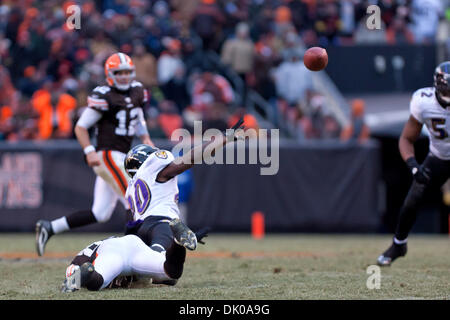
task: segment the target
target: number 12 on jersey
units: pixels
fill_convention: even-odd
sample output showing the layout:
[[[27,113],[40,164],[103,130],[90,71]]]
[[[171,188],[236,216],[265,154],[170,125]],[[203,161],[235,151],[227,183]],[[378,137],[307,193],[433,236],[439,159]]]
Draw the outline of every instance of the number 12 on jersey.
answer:
[[[117,135],[124,136],[128,135],[129,136],[133,136],[135,133],[135,126],[139,118],[140,110],[141,109],[135,108],[130,110],[129,116],[128,118],[126,110],[121,110],[116,114],[116,118],[118,121],[118,125],[115,129],[115,134]]]

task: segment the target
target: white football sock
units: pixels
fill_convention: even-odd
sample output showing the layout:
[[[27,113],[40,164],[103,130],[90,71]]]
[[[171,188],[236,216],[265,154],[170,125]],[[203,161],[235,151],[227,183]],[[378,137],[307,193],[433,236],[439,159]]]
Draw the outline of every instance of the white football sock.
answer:
[[[403,240],[399,240],[394,237],[394,243],[399,245],[404,244],[408,243],[407,242],[407,238],[406,238]]]
[[[65,216],[58,219],[51,221],[52,228],[54,233],[57,234],[66,231],[70,229],[69,225],[68,225],[66,217]]]

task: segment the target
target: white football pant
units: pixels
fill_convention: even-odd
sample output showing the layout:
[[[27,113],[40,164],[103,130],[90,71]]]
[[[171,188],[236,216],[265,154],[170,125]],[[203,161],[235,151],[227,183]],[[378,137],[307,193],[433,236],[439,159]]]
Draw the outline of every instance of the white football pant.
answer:
[[[108,150],[109,151],[102,150],[97,152],[102,163],[98,166],[92,167],[97,176],[96,178],[94,190],[94,199],[92,207],[92,211],[95,217],[98,222],[105,222],[109,220],[116,206],[118,200],[120,200],[127,211],[129,207],[128,201],[124,198],[126,190],[128,186],[129,177],[124,168],[124,161],[126,154],[118,151]]]

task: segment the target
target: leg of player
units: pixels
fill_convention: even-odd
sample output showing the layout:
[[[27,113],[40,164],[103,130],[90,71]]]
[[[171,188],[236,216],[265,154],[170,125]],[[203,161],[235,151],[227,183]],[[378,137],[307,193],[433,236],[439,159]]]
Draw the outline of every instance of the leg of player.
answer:
[[[156,251],[167,251],[172,243],[172,238],[178,244],[190,250],[195,250],[197,245],[197,239],[195,233],[186,226],[179,218],[171,219],[163,217],[151,216],[146,218],[136,234],[149,246]]]
[[[94,202],[91,210],[78,211],[66,216],[51,221],[43,220],[39,220],[36,225],[36,247],[38,255],[41,256],[44,254],[46,244],[52,235],[61,233],[75,228],[84,226],[99,222],[100,223],[105,222],[109,220],[113,212],[119,197],[110,185],[104,181],[101,177],[97,176],[94,189]]]
[[[144,243],[152,249],[158,252],[162,252],[167,250],[170,247],[173,240],[173,233],[168,223],[170,220],[163,216],[148,216],[138,228],[136,234]]]
[[[166,259],[166,252],[159,252],[151,249],[138,237],[134,235],[130,235],[123,237],[128,239],[127,244],[129,249],[127,250],[130,254],[129,264],[133,275],[144,276],[152,278],[153,283],[162,283],[168,280],[172,280],[166,272],[164,266]]]
[[[189,228],[183,224],[179,219],[175,219],[171,221],[170,225],[174,233],[174,237],[171,245],[166,252],[166,258],[164,264],[164,268],[165,272],[172,280],[159,282],[164,284],[173,285],[177,282],[175,281],[180,278],[183,272],[184,265],[186,257],[186,247],[180,244],[180,243],[184,242],[179,239],[187,233],[192,232]],[[194,235],[197,241],[203,244],[205,243],[201,240],[208,235],[209,230],[208,226],[200,230],[196,233]],[[157,283],[155,280],[153,283]]]
[[[405,256],[407,252],[407,238],[416,220],[418,210],[424,199],[427,192],[440,188],[447,179],[449,175],[450,161],[444,161],[432,156],[428,156],[422,165],[429,170],[430,176],[430,182],[427,184],[421,184],[414,180],[401,209],[394,237],[391,245],[383,254],[378,257],[377,262],[379,266],[387,266],[391,265],[393,261],[400,257]]]

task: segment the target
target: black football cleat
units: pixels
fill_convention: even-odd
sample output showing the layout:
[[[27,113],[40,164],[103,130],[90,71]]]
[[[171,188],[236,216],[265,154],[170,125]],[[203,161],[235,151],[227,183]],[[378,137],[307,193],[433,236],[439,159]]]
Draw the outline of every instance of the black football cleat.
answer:
[[[36,231],[36,249],[39,256],[42,256],[44,253],[46,244],[51,236],[54,234],[52,227],[50,222],[46,220],[39,220],[36,224],[35,233]]]
[[[174,240],[177,244],[186,248],[190,250],[195,250],[197,246],[197,239],[195,233],[186,226],[179,218],[175,218],[169,222],[169,224],[172,230],[174,236]]]
[[[378,257],[377,262],[379,266],[390,266],[392,263],[394,261],[399,257],[405,256],[407,252],[407,243],[403,244],[397,244],[393,242],[391,246],[381,255]]]

